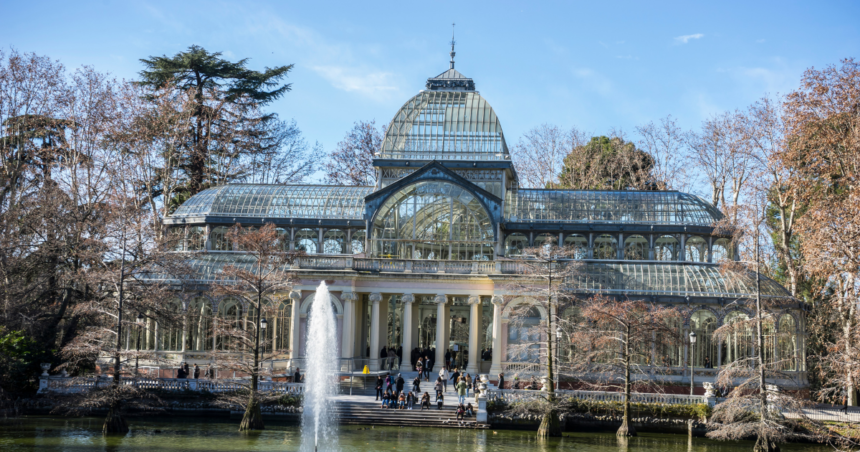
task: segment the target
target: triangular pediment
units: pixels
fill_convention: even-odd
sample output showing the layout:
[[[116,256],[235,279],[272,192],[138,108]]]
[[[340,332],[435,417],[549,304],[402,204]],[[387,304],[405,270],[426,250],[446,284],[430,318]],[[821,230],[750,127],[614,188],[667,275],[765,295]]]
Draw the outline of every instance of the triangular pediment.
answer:
[[[409,175],[393,183],[382,189],[370,194],[365,197],[365,219],[370,220],[375,212],[390,195],[412,184],[422,181],[429,180],[446,181],[460,186],[468,190],[482,201],[487,208],[489,215],[498,223],[501,217],[502,200],[498,197],[478,186],[436,161],[432,161]]]

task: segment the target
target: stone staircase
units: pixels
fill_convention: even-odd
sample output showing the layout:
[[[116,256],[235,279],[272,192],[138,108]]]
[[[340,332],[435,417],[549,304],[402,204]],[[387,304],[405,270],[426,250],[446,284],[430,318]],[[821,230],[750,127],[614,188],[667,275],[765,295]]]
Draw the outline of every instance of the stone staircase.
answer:
[[[385,409],[380,408],[380,403],[369,398],[369,402],[345,401],[340,401],[333,406],[340,424],[353,424],[391,426],[416,427],[461,428],[484,429],[489,428],[489,424],[478,424],[474,417],[468,417],[462,422],[456,421],[456,410],[454,406],[446,405],[439,411],[434,403],[431,409],[422,411],[417,406],[413,410]]]

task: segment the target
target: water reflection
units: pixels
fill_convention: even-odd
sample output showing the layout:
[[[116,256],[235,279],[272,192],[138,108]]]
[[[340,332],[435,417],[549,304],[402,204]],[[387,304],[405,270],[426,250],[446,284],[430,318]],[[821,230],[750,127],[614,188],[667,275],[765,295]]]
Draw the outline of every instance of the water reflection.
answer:
[[[235,430],[239,420],[170,417],[130,419],[131,432],[125,436],[104,438],[100,431],[102,419],[94,418],[69,419],[46,417],[30,417],[0,423],[0,452],[34,451],[45,452],[111,451],[116,452],[134,452],[155,450],[159,452],[201,450],[212,452],[223,451],[298,451],[301,440],[299,426],[267,421],[266,430],[250,435],[242,435]],[[572,432],[561,438],[539,440],[534,432],[526,431],[403,428],[358,426],[341,426],[338,430],[340,452],[407,451],[412,452],[557,452],[574,450],[581,452],[747,452],[754,446],[752,442],[720,443],[701,438],[691,438],[687,435],[667,435],[645,434],[632,438],[617,438],[614,433]],[[782,450],[825,452],[826,448],[807,445],[786,445]]]

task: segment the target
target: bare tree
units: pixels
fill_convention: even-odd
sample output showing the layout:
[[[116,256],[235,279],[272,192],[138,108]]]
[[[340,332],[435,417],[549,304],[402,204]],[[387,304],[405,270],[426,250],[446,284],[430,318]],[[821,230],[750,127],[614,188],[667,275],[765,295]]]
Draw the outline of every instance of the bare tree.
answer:
[[[571,298],[571,294],[565,284],[579,268],[580,262],[569,259],[577,250],[557,246],[557,240],[550,238],[535,248],[528,248],[523,251],[523,255],[517,258],[518,275],[503,285],[511,298],[522,297],[529,299],[529,303],[520,304],[512,310],[513,327],[523,330],[522,338],[530,338],[518,344],[509,344],[509,353],[518,356],[544,363],[547,371],[547,404],[538,433],[538,437],[552,437],[561,436],[561,426],[559,421],[555,388],[556,369],[558,354],[553,351],[553,344],[558,326],[558,312]],[[546,321],[536,325],[524,323],[534,308],[542,309],[546,314]]]
[[[376,170],[373,166],[373,159],[380,150],[382,145],[386,128],[378,129],[373,121],[357,121],[353,127],[338,144],[336,150],[331,153],[329,162],[325,164],[326,175],[325,179],[326,183],[336,185],[348,185],[371,186],[376,184],[377,178]]]
[[[223,404],[245,406],[245,411],[239,431],[260,430],[264,428],[260,405],[272,397],[258,391],[259,379],[270,371],[261,367],[261,363],[265,358],[265,350],[271,350],[269,335],[264,337],[265,316],[271,318],[277,311],[276,302],[288,292],[294,281],[293,273],[289,269],[298,253],[290,251],[272,223],[258,228],[244,228],[238,224],[229,230],[228,236],[243,253],[239,262],[225,267],[220,274],[221,281],[211,288],[216,293],[250,301],[248,317],[236,321],[219,321],[213,331],[221,340],[220,348],[212,354],[217,367],[251,376],[243,393],[225,395],[221,400]]]
[[[691,151],[690,155],[691,163],[706,178],[711,190],[711,203],[719,209],[724,198],[729,172],[724,150],[722,125],[718,118],[713,118],[703,122],[700,132],[690,131],[685,134],[685,142]]]
[[[248,170],[242,181],[246,183],[273,184],[296,184],[305,182],[317,169],[318,165],[323,158],[322,146],[317,142],[311,147],[304,138],[295,120],[289,121],[273,121],[262,124],[269,130],[263,136],[268,142],[262,152],[252,154],[247,162]]]
[[[860,170],[860,63],[853,59],[845,59],[839,64],[819,70],[809,68],[803,75],[800,88],[788,95],[784,113],[789,146],[779,156],[783,165],[793,169],[790,187],[804,211],[797,224],[803,258],[802,268],[805,273],[820,282],[816,290],[831,306],[841,337],[829,346],[829,353],[842,364],[832,368],[823,367],[824,378],[833,378],[826,383],[821,395],[829,399],[834,393],[846,392],[848,405],[858,405],[857,391],[860,363],[852,352],[857,346],[857,331],[860,326],[858,307],[860,300],[860,194],[856,180]]]
[[[687,170],[688,159],[685,155],[687,148],[684,141],[684,135],[681,129],[677,125],[676,121],[671,115],[660,119],[658,123],[650,122],[642,126],[637,127],[637,131],[641,137],[638,143],[640,149],[650,154],[654,161],[654,165],[651,171],[658,188],[665,190],[677,190],[685,192],[689,191],[694,182],[692,172]]]
[[[576,315],[566,317],[561,323],[562,327],[570,341],[569,371],[572,376],[579,379],[582,385],[600,390],[608,389],[624,392],[624,409],[621,428],[616,432],[619,437],[636,436],[636,432],[631,423],[630,392],[662,392],[663,388],[660,372],[661,368],[652,361],[653,350],[680,343],[680,313],[672,307],[646,303],[640,300],[618,300],[598,295],[576,303]]]
[[[518,142],[512,150],[512,160],[518,174],[520,186],[524,188],[545,188],[559,184],[559,176],[562,172],[565,158],[575,148],[585,145],[588,140],[587,134],[573,127],[565,131],[554,125],[543,124],[529,130]]]

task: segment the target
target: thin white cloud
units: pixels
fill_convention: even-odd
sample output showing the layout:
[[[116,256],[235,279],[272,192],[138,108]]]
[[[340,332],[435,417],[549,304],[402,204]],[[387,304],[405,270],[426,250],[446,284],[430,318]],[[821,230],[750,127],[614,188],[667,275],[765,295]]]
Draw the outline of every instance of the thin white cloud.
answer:
[[[758,43],[762,43],[766,42],[765,39],[759,39],[754,42]]]
[[[336,88],[348,92],[355,92],[366,95],[373,96],[378,96],[387,92],[397,91],[397,87],[393,80],[393,74],[385,72],[375,71],[367,71],[354,67],[332,66],[313,66],[312,69],[319,74]]]
[[[696,33],[696,34],[685,35],[679,36],[674,38],[675,43],[678,44],[687,44],[690,40],[694,40],[703,38],[704,34],[700,33]]]

